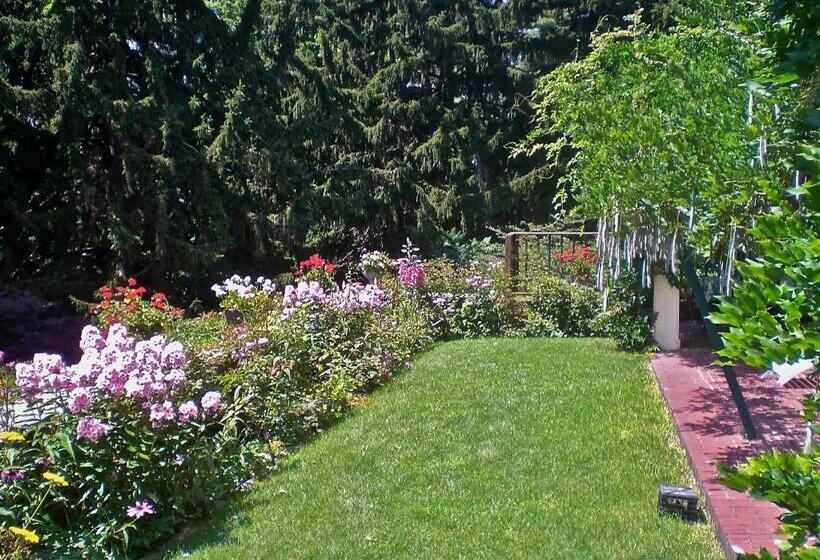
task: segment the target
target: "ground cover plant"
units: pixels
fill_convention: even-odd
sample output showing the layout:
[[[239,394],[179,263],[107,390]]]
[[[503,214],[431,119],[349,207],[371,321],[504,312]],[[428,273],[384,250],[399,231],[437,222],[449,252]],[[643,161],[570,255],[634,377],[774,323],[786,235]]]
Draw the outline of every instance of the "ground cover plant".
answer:
[[[419,357],[411,370],[373,395],[368,405],[289,458],[283,469],[202,527],[170,558],[200,560],[261,558],[267,554],[285,558],[585,558],[593,560],[680,558],[707,560],[722,558],[710,524],[690,524],[671,518],[658,518],[656,507],[657,484],[662,481],[689,483],[685,459],[676,442],[671,422],[642,357],[615,352],[611,342],[595,339],[485,339],[444,343]]]

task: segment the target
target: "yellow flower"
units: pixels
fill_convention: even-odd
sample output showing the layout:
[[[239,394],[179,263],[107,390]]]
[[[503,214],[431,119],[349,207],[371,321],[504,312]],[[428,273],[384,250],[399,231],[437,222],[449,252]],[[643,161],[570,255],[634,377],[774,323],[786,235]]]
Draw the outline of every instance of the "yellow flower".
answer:
[[[63,487],[68,486],[68,481],[62,476],[58,474],[51,472],[45,472],[41,475],[44,479],[57,485]]]
[[[21,538],[27,542],[33,544],[39,543],[40,539],[38,535],[34,532],[23,528],[13,526],[9,527],[9,531],[13,534]]]
[[[0,440],[6,441],[12,443],[25,441],[24,436],[20,432],[14,431],[4,431],[0,433]]]

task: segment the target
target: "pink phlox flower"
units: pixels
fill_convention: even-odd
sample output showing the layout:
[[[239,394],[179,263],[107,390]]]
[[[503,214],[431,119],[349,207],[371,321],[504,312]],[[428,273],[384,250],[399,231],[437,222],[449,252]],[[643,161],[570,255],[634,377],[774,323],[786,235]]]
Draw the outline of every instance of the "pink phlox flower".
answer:
[[[102,350],[106,344],[105,338],[100,330],[96,327],[92,325],[88,325],[83,328],[80,339],[80,349],[86,352],[91,350],[98,351]]]
[[[222,397],[220,393],[215,391],[211,391],[204,394],[201,400],[201,405],[204,411],[208,414],[213,414],[220,408],[221,402]]]
[[[199,415],[199,409],[196,404],[192,401],[188,401],[180,405],[179,410],[179,420],[182,422],[186,422],[197,419]]]
[[[131,337],[126,326],[120,323],[110,326],[106,340],[106,348],[115,348],[116,350],[123,351],[132,350],[136,343],[135,339]]]
[[[398,276],[400,281],[403,286],[412,288],[423,286],[426,280],[425,272],[421,264],[418,264],[404,260],[399,265]]]
[[[127,516],[136,519],[140,519],[145,516],[155,514],[154,505],[147,501],[138,501],[126,508],[126,512]]]
[[[67,407],[72,414],[78,414],[87,408],[92,405],[92,397],[90,391],[86,388],[76,388],[70,391]]]
[[[95,418],[87,416],[80,419],[77,425],[77,436],[78,440],[88,441],[92,444],[108,434],[110,426]]]
[[[173,369],[165,375],[164,380],[174,389],[178,389],[182,387],[185,383],[187,379],[185,372],[181,369]]]
[[[171,368],[181,368],[186,364],[187,360],[183,346],[179,341],[175,341],[168,344],[162,351],[162,363],[164,367]]]
[[[36,371],[31,363],[17,363],[15,366],[15,383],[22,393],[27,396],[35,393],[41,390],[44,386],[44,381]]]
[[[1,479],[7,482],[16,482],[25,478],[25,474],[17,469],[8,469],[0,472],[0,479]]]
[[[149,419],[152,427],[156,428],[173,421],[175,418],[175,413],[173,405],[170,401],[165,401],[160,404],[158,403],[152,404],[150,408],[150,417]]]

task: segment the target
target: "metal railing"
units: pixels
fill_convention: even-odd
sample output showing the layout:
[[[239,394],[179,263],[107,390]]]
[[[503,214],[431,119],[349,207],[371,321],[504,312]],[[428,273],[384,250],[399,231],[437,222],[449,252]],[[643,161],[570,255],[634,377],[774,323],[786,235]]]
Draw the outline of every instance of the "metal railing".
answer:
[[[569,249],[576,249],[580,247],[595,248],[598,232],[566,231],[558,232],[512,232],[507,234],[505,240],[505,271],[513,283],[514,289],[521,292],[526,292],[534,278],[539,275],[548,274],[562,275],[562,262],[555,255]]]

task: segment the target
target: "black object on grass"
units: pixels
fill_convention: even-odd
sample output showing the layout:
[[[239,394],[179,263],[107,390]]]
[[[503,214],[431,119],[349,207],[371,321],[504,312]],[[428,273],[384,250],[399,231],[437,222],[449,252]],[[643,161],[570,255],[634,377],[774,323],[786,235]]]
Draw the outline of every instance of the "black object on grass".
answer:
[[[662,484],[659,486],[658,499],[658,511],[660,515],[675,515],[687,521],[697,522],[701,520],[703,516],[698,504],[698,497],[692,489],[687,487],[680,487]]]

